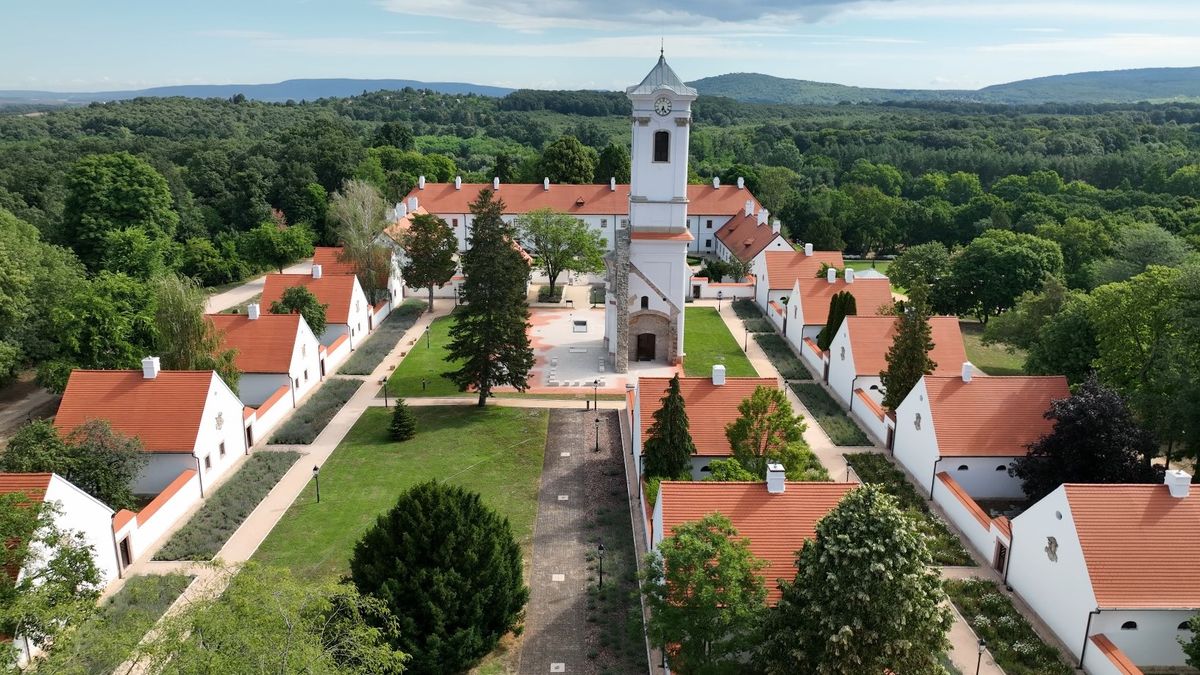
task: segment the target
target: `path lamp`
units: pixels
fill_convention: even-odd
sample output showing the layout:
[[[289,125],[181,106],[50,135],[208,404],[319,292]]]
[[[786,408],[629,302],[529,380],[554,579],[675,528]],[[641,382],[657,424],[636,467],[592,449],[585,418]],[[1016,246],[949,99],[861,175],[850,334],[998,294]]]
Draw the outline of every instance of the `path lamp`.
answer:
[[[595,445],[594,452],[599,452],[600,449],[599,444],[599,439],[600,425],[601,419],[597,416],[594,421],[595,423]]]
[[[430,327],[432,326],[427,326],[425,330],[425,335],[427,346],[427,350],[430,349]]]
[[[744,323],[745,334],[743,351],[748,353],[748,344],[749,332],[748,327]]]
[[[605,552],[605,548],[602,542],[598,542],[597,550],[599,565],[599,579],[598,588],[603,588],[603,561]]]
[[[600,381],[597,377],[592,384],[594,391],[593,407],[598,410],[598,388],[600,385]]]
[[[388,380],[387,376],[382,376],[378,382],[383,386],[383,395],[385,399],[385,407],[388,407]]]
[[[319,505],[320,501],[319,476],[319,466],[314,465],[313,470],[313,478],[315,482],[316,492],[316,501]]]
[[[723,298],[723,291],[719,290],[717,295],[718,301],[718,312],[722,311],[721,310],[721,302]]]
[[[984,639],[979,639],[978,644],[978,653],[977,662],[976,675],[979,675],[980,671],[982,657],[986,649],[986,643]]]

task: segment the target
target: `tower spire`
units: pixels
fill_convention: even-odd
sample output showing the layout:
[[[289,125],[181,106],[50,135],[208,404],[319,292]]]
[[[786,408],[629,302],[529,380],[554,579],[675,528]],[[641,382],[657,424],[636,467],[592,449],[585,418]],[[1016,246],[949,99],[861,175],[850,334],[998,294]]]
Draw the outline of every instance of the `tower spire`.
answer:
[[[665,37],[660,36],[660,59],[665,58]]]

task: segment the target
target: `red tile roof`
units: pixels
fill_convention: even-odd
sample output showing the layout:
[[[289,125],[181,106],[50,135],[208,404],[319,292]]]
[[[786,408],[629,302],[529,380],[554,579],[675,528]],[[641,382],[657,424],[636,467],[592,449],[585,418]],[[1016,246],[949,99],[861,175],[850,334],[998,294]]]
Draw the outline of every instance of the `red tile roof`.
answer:
[[[1104,634],[1097,634],[1090,637],[1091,642],[1100,650],[1121,675],[1143,675],[1143,671],[1139,668]]]
[[[694,238],[690,231],[686,230],[679,232],[659,232],[637,231],[631,233],[631,238],[637,240],[677,241],[692,241]]]
[[[812,256],[807,256],[801,251],[770,251],[765,254],[768,281],[770,290],[791,290],[797,278],[814,278],[824,262],[839,269],[844,266],[843,253],[836,251],[814,251]]]
[[[890,307],[893,303],[889,279],[857,279],[851,283],[847,283],[840,277],[831,285],[825,278],[799,277],[799,287],[805,325],[824,325],[827,321],[830,302],[834,294],[845,291],[855,297],[858,315],[876,315],[881,307]]]
[[[617,184],[615,192],[606,184],[551,184],[549,190],[544,190],[542,183],[524,184],[502,183],[495,195],[505,203],[505,213],[518,214],[542,208],[548,208],[577,215],[628,215],[630,189],[628,184]],[[481,190],[492,188],[491,183],[463,183],[460,191],[456,190],[453,183],[426,183],[425,189],[414,188],[405,198],[418,197],[418,207],[439,214],[469,214],[469,204],[476,200]],[[754,200],[753,195],[746,189],[739,190],[734,186],[688,185],[688,212],[693,215],[728,215],[742,210],[747,199]]]
[[[21,493],[27,495],[29,499],[39,502],[43,500],[53,474],[49,473],[0,473],[0,494]]]
[[[193,469],[188,469],[183,471],[148,504],[140,511],[136,515],[139,525],[143,525],[151,519],[155,514],[159,510],[186,485],[196,476],[197,472]]]
[[[322,266],[323,275],[355,275],[356,271],[352,263],[348,262],[344,262],[340,260],[343,249],[342,247],[315,247],[312,264]]]
[[[413,216],[417,214],[426,214],[429,212],[423,207],[419,206],[415,211],[408,211],[405,216],[397,219],[391,224],[384,229],[384,233],[398,243],[400,243],[403,235],[408,230],[412,223]]]
[[[772,226],[768,223],[759,225],[757,214],[745,215],[743,210],[727,222],[717,231],[716,236],[725,246],[729,250],[742,261],[749,262],[772,242],[777,237],[782,235],[773,231]]]
[[[724,385],[718,386],[712,384],[711,378],[699,377],[680,377],[680,388],[688,414],[690,434],[696,447],[697,456],[728,457],[732,452],[725,434],[725,426],[739,417],[737,406],[740,402],[751,396],[757,387],[764,386],[775,389],[779,387],[775,378],[745,377],[727,377]],[[654,413],[661,408],[661,399],[665,396],[671,378],[640,378],[639,383],[641,411],[640,423],[643,443],[647,437]]]
[[[769,494],[764,482],[691,482],[663,481],[660,485],[664,536],[670,536],[673,528],[682,523],[700,519],[711,513],[718,512],[728,517],[740,534],[749,539],[752,552],[769,563],[761,573],[765,580],[770,604],[777,602],[781,597],[775,580],[783,578],[790,580],[794,577],[796,555],[806,540],[814,537],[816,523],[832,510],[849,491],[857,487],[857,483],[787,482],[782,494]]]
[[[974,377],[970,383],[964,383],[960,376],[924,376],[940,456],[1012,457],[1026,455],[1028,445],[1051,431],[1053,423],[1043,417],[1053,400],[1066,398],[1069,394],[1066,378],[1061,376]]]
[[[278,315],[262,312],[257,320],[251,320],[244,314],[211,314],[207,316],[222,335],[222,347],[236,349],[235,363],[239,371],[245,373],[288,373],[298,334],[301,316],[297,314]]]
[[[316,280],[309,274],[271,274],[266,276],[260,303],[264,312],[269,312],[272,303],[281,299],[284,291],[295,286],[304,286],[317,297],[318,301],[328,305],[326,312],[328,324],[348,324],[356,277],[352,275],[326,275],[322,269],[322,277]]]
[[[1200,556],[1200,540],[1194,536],[1200,521],[1200,494],[1195,490],[1186,498],[1173,498],[1164,484],[1065,484],[1064,489],[1098,606],[1102,608],[1200,608],[1200,584],[1195,577],[1195,565]],[[1147,583],[1148,569],[1170,583]]]
[[[125,435],[138,437],[147,452],[193,452],[206,400],[216,374],[212,371],[161,371],[155,379],[146,379],[141,371],[110,371],[76,370],[71,373],[54,424],[65,435],[91,419],[106,419],[114,429]]]
[[[990,527],[993,520],[963,488],[947,472],[943,471],[936,474],[937,478],[964,507],[980,525],[986,529]]]
[[[887,368],[886,355],[892,344],[897,328],[897,318],[889,316],[851,316],[847,318],[849,337],[857,375],[877,375]],[[939,317],[930,318],[931,335],[934,345],[929,357],[936,363],[933,375],[952,375],[961,372],[962,364],[967,358],[958,319],[954,317]]]

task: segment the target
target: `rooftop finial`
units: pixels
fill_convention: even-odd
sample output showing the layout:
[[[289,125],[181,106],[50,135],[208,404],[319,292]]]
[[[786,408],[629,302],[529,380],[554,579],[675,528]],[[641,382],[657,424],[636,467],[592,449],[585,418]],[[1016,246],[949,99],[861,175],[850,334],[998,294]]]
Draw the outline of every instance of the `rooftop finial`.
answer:
[[[660,36],[660,59],[665,57],[665,37]]]

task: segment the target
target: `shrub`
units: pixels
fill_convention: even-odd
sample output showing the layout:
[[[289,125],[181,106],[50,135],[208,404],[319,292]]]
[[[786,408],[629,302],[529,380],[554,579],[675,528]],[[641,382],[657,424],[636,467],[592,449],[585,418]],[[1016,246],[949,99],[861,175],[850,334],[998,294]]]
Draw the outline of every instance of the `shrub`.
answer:
[[[943,521],[929,511],[928,504],[907,479],[903,471],[899,469],[884,455],[873,453],[844,454],[847,462],[864,483],[877,484],[898,500],[899,504],[917,520],[926,539],[935,563],[941,565],[974,566],[974,562],[956,535],[952,533]]]
[[[984,640],[999,666],[1009,675],[1067,675],[1074,670],[1064,662],[1058,650],[1042,641],[1026,620],[1013,606],[1010,600],[998,591],[993,583],[980,579],[948,580],[944,582],[946,592],[975,632]]]
[[[552,293],[549,286],[538,287],[537,302],[548,303],[556,303],[562,301],[563,290],[563,286],[559,285],[555,285]]]
[[[330,379],[324,383],[308,401],[293,413],[291,417],[278,429],[269,442],[273,444],[309,444],[316,438],[342,406],[350,399],[362,384],[362,380],[350,379]]]
[[[850,417],[846,414],[820,384],[810,382],[790,384],[792,389],[834,444],[841,446],[858,446],[871,444],[866,435]]]
[[[773,332],[767,333],[758,333],[754,335],[755,340],[764,351],[767,357],[785,380],[799,380],[804,381],[811,380],[812,376],[804,365],[794,353],[783,337]]]
[[[404,334],[417,320],[419,316],[428,306],[421,300],[409,300],[394,309],[372,335],[358,347],[338,372],[344,375],[369,375],[395,347]]]
[[[739,298],[734,300],[731,304],[737,317],[743,320],[763,318],[762,312],[752,299],[744,298]]]
[[[301,455],[295,451],[262,451],[253,455],[214,493],[210,495],[202,507],[154,556],[154,560],[208,560],[217,554],[226,541]]]
[[[751,333],[770,333],[774,332],[774,328],[768,319],[760,317],[744,319],[744,326],[747,331]]]
[[[397,398],[393,411],[392,418],[389,427],[389,435],[391,440],[399,442],[405,441],[412,438],[416,433],[416,419],[413,413],[402,398]]]

